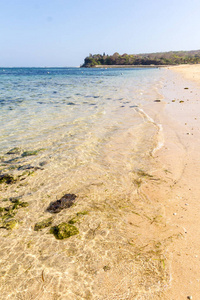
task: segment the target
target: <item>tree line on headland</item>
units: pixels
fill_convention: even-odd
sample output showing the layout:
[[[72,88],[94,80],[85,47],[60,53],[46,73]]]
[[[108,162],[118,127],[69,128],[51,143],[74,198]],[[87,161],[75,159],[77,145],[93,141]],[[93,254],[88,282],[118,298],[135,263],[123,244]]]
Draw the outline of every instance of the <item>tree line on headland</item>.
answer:
[[[94,54],[96,55],[89,54],[89,56],[84,59],[84,64],[80,67],[94,67],[100,65],[137,65],[167,65],[190,64],[196,64],[200,63],[200,50],[195,50],[191,51],[175,51],[156,53],[141,54],[133,55],[126,54],[121,55],[117,52],[112,55],[106,55],[104,52],[103,55],[99,54]]]

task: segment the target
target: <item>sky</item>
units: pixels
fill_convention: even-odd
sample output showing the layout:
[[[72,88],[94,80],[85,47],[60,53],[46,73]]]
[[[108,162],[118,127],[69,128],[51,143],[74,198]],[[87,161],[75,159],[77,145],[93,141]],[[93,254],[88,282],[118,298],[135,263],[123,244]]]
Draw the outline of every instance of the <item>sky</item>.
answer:
[[[121,54],[125,53],[130,54],[187,50],[200,50],[200,0],[0,0],[0,67],[64,67],[79,66],[84,62],[84,58],[90,54],[101,54],[105,53],[110,55],[116,52]]]

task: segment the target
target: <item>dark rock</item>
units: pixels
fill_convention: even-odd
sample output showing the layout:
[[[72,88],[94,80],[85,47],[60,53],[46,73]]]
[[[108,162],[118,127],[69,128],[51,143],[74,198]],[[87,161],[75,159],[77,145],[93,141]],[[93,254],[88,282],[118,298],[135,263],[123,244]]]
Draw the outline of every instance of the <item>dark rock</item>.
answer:
[[[75,194],[65,194],[62,198],[54,202],[51,202],[48,208],[47,207],[47,211],[51,212],[52,213],[58,213],[62,210],[66,208],[68,208],[72,206],[75,200],[76,196]]]
[[[161,102],[161,100],[154,100],[154,102]]]
[[[13,176],[12,176],[8,174],[4,174],[0,175],[0,183],[5,183],[10,184],[15,182],[16,181]]]
[[[19,196],[15,197],[11,197],[7,200],[9,200],[13,203],[15,203],[15,202],[20,200],[22,197],[23,196]]]
[[[57,226],[53,227],[50,229],[50,233],[54,234],[54,236],[58,239],[63,239],[71,237],[71,236],[79,234],[79,230],[73,225],[63,222],[64,223],[62,223]]]
[[[27,165],[20,166],[19,165],[18,170],[27,170],[34,169],[34,167],[29,164]]]
[[[41,166],[43,166],[47,164],[47,161],[43,161],[38,164]]]
[[[104,266],[103,268],[106,273],[108,271],[112,268],[109,266]]]
[[[11,164],[15,163],[19,161],[19,157],[17,157],[4,161],[4,163]]]
[[[21,149],[18,147],[14,147],[16,148],[13,148],[6,153],[6,154],[10,154],[8,155],[13,154],[20,154],[21,153]]]

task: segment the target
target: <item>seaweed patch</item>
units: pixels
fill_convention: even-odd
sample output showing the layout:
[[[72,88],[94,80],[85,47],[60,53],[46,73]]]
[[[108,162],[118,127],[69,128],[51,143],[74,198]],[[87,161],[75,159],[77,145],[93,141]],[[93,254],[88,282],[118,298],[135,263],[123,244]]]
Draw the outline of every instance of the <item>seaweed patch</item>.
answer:
[[[71,236],[79,234],[79,230],[73,225],[64,222],[60,224],[51,228],[50,231],[50,233],[55,234],[53,235],[57,238],[55,239],[63,239],[71,237]]]

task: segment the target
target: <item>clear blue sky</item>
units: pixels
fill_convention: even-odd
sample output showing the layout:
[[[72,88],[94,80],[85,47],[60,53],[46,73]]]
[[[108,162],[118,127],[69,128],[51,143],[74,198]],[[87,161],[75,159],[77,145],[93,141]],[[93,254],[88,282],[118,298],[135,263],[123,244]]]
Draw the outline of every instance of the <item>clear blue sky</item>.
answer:
[[[132,54],[176,50],[195,50],[200,49],[200,0],[0,0],[0,66],[6,67],[15,66],[78,66],[83,63],[84,58],[90,53],[94,54],[101,53],[112,54],[115,52]]]

